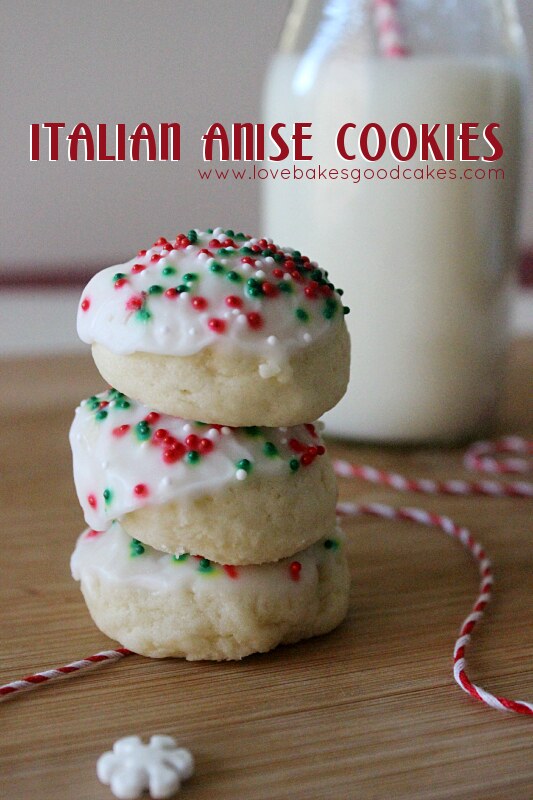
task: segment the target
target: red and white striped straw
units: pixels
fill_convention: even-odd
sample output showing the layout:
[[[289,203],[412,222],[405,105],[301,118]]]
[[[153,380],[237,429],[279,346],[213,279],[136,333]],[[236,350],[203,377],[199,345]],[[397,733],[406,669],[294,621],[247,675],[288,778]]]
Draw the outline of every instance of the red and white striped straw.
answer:
[[[378,42],[381,55],[387,58],[401,58],[409,54],[405,46],[403,35],[398,16],[398,4],[397,0],[374,0],[374,9],[375,21],[378,37]]]
[[[74,673],[93,667],[113,663],[127,656],[135,654],[125,648],[118,648],[114,650],[103,651],[79,661],[73,662],[61,667],[33,674],[19,680],[0,686],[0,701],[7,699],[18,693],[30,690],[40,685],[60,679]]]

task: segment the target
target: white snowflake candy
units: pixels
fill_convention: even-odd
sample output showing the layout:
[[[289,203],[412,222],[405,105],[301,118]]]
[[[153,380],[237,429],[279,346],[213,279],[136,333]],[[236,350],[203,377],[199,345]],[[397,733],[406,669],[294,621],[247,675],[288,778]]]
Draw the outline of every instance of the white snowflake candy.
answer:
[[[135,800],[140,797],[144,791],[148,790],[153,800],[163,800],[172,796],[179,790],[182,781],[191,777],[194,769],[194,761],[190,752],[186,749],[178,747],[174,738],[166,735],[153,735],[147,745],[137,736],[129,736],[117,740],[113,746],[113,751],[106,752],[97,761],[97,776],[102,783],[109,785],[114,795],[121,800]]]

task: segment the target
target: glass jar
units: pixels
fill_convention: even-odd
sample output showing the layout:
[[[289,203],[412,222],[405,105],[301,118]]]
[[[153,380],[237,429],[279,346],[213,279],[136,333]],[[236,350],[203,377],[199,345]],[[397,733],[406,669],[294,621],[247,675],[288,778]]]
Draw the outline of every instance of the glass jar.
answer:
[[[482,434],[491,426],[502,385],[502,371],[508,338],[508,301],[516,255],[517,217],[522,154],[522,115],[526,60],[524,42],[514,0],[294,0],[266,80],[263,117],[266,124],[310,122],[312,137],[305,148],[314,159],[290,164],[304,173],[288,180],[270,179],[262,183],[262,227],[265,234],[306,253],[329,271],[335,284],[344,288],[352,346],[351,382],[344,400],[325,416],[327,433],[369,441],[393,443],[455,442]],[[412,126],[419,146],[410,160],[399,160],[397,151],[390,148],[391,132],[402,123]],[[388,144],[379,160],[365,160],[379,151],[379,134],[371,130],[365,150],[357,137],[370,122],[382,127]],[[482,134],[490,124],[504,151],[501,157]],[[427,134],[436,124],[432,147],[425,154],[420,148],[423,125]],[[405,129],[398,134],[397,146],[405,157],[411,141]],[[465,143],[457,138],[468,122],[467,134],[480,137]]]

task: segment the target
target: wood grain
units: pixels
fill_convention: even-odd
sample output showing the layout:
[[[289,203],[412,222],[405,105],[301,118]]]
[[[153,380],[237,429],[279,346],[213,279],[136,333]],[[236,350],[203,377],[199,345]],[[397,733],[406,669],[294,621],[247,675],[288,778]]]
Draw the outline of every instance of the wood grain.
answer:
[[[182,791],[183,798],[318,799],[330,798],[440,800],[455,798],[530,799],[533,776],[533,721],[492,711],[464,695],[452,682],[451,655],[456,632],[477,591],[477,571],[462,549],[442,535],[419,526],[364,518],[346,523],[353,576],[351,611],[345,624],[331,635],[233,664],[190,663],[133,656],[120,663],[18,696],[0,705],[0,797],[15,800],[103,800],[112,796],[95,778],[95,760],[118,736],[169,732],[195,753],[198,771]],[[75,403],[102,385],[88,358],[66,357],[0,362],[0,451],[2,519],[0,683],[107,648],[110,642],[94,628],[69,572],[69,553],[84,522],[73,491],[67,433]],[[356,482],[341,481],[342,498],[417,505],[447,514],[470,527],[487,547],[496,567],[496,599],[474,639],[470,660],[471,677],[491,690],[530,701],[533,697],[533,552],[530,503],[521,500],[470,498],[419,498]],[[334,443],[333,454],[418,477],[468,477],[461,466],[462,451],[443,449],[385,449]],[[533,342],[522,341],[514,347],[499,432],[533,434]]]

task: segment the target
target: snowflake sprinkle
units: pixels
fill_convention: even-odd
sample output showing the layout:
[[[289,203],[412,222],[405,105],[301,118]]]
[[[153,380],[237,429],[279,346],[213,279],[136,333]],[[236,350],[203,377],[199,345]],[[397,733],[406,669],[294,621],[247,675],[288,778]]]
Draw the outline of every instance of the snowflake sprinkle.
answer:
[[[105,752],[97,761],[97,774],[100,781],[110,787],[114,795],[121,800],[137,800],[147,789],[154,800],[161,800],[172,797],[179,789],[182,781],[191,777],[194,769],[194,762],[191,753],[186,749],[178,747],[173,737],[164,735],[153,735],[148,745],[144,744],[138,736],[127,736],[116,741],[112,751]]]

